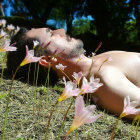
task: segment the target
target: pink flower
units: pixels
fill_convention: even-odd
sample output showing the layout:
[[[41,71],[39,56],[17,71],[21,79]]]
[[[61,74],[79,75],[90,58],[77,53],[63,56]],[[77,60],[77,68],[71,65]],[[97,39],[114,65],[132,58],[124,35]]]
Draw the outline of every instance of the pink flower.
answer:
[[[78,86],[79,86],[80,81],[83,75],[82,72],[77,72],[79,73],[74,72],[72,76],[76,81]]]
[[[127,95],[124,99],[124,108],[122,114],[121,112],[120,118],[124,117],[131,114],[136,114],[140,113],[140,109],[136,109],[135,107],[139,105],[139,102],[138,101],[134,101],[130,102],[130,97],[128,96]]]
[[[96,90],[104,84],[100,83],[99,84],[100,80],[99,78],[95,78],[95,80],[93,74],[90,78],[90,82],[88,82],[88,81],[84,76],[82,85],[81,90],[82,91],[81,94],[88,93],[92,93],[96,91]]]
[[[62,71],[68,66],[63,66],[63,65],[59,63],[60,64],[56,65],[56,68],[62,70]]]
[[[96,116],[92,116],[93,111],[97,108],[96,107],[95,105],[90,105],[86,107],[85,106],[84,101],[82,96],[78,96],[76,99],[75,106],[75,116],[71,126],[68,132],[67,131],[67,136],[73,131],[79,127],[84,125],[85,124],[89,124],[95,122],[98,118],[102,116],[101,114],[100,114]]]
[[[7,33],[3,31],[3,28],[0,33],[0,38],[5,37],[3,36],[7,36]]]
[[[65,87],[63,93],[62,94],[58,100],[58,102],[60,102],[67,99],[68,98],[72,97],[73,96],[78,96],[78,94],[79,94],[81,90],[80,89],[75,87],[75,84],[70,81],[66,82],[65,77],[64,79]]]
[[[20,29],[19,25],[18,27],[17,25],[15,32],[17,33]]]
[[[6,23],[6,21],[7,20],[4,19],[0,20],[0,26],[1,26],[5,27]]]
[[[113,58],[109,57],[108,56],[107,61],[112,61],[112,59]]]
[[[10,31],[15,29],[15,27],[11,24],[7,26],[7,29]]]
[[[4,39],[4,44],[3,42],[1,49],[0,47],[0,52],[14,51],[16,51],[17,48],[12,46],[9,46],[10,44],[8,40]]]
[[[21,63],[20,66],[22,66],[32,62],[37,62],[42,58],[40,57],[34,57],[34,50],[29,50],[28,52],[28,46],[26,46],[26,55],[24,59]]]

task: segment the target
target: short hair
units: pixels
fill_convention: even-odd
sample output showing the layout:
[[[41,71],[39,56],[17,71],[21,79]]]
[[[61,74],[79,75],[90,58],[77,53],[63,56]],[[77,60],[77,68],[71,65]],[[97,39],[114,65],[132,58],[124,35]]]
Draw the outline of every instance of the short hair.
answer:
[[[16,48],[17,46],[17,51],[8,52],[7,61],[7,69],[9,73],[13,75],[15,72],[17,68],[23,60],[25,58],[26,54],[26,45],[28,46],[29,50],[32,50],[33,48],[33,40],[35,40],[40,41],[36,38],[31,38],[26,36],[26,33],[29,31],[25,28],[21,28],[16,34],[16,35],[13,36],[11,40],[11,44],[15,43]],[[23,66],[19,69],[16,75],[19,78],[24,79],[24,80],[28,78],[28,72],[29,74],[29,78],[30,82],[34,81],[32,80],[37,81],[34,79],[38,73],[38,82],[44,84],[46,80],[48,72],[49,71],[38,63],[32,63]],[[54,85],[57,82],[58,78],[56,72],[53,71],[55,70],[50,69],[50,84]],[[39,64],[39,72],[37,69]],[[36,53],[35,54],[36,56]]]

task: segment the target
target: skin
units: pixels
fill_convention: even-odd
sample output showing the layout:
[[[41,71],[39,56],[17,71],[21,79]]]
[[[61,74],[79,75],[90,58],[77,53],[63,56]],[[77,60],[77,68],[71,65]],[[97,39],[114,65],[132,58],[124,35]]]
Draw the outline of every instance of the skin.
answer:
[[[40,59],[40,64],[48,68],[49,65],[53,66],[52,67],[56,72],[61,79],[63,75],[63,73],[54,66],[60,63],[67,67],[64,71],[72,80],[72,76],[73,72],[77,72],[81,71],[83,72],[83,76],[88,77],[90,72],[94,74],[94,76],[100,78],[101,81],[104,85],[97,90],[95,94],[94,92],[93,100],[97,99],[96,104],[102,108],[116,114],[120,114],[122,112],[124,103],[123,104],[124,99],[127,95],[130,97],[131,101],[136,100],[140,103],[140,77],[139,79],[140,73],[140,53],[129,52],[119,51],[112,51],[104,53],[94,56],[93,60],[93,64],[92,62],[92,58],[89,58],[83,55],[83,57],[79,62],[79,56],[84,53],[83,48],[82,50],[83,45],[81,41],[73,38],[68,39],[64,29],[52,30],[48,30],[46,33],[46,28],[42,28],[38,29],[33,29],[27,32],[27,36],[30,37],[35,37],[39,39],[41,44],[42,43],[47,44],[50,40],[51,42],[47,49],[49,49],[51,55],[57,48],[60,53],[62,54],[58,55],[57,59],[50,59],[49,56],[43,56],[41,60]],[[113,61],[108,61],[104,63],[105,60],[111,56],[112,60]],[[75,52],[77,51],[78,52],[73,55],[75,56],[70,56],[71,52]],[[102,64],[102,66],[100,70],[99,69]]]

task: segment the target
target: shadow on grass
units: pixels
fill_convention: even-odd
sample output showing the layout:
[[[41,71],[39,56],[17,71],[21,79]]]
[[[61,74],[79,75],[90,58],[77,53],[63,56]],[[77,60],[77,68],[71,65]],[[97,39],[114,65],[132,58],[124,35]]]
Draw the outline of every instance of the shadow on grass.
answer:
[[[27,83],[31,85],[38,85],[36,86],[45,85],[43,86],[47,85],[47,80],[48,70],[44,70],[44,67],[43,69],[41,68],[38,73],[33,71],[33,70],[29,73],[26,71],[22,71],[22,66],[19,71],[20,72],[17,72],[15,79],[16,80],[18,80],[24,83]],[[54,86],[57,82],[58,78],[57,80],[57,76],[54,79],[55,74],[56,75],[53,70],[52,72],[51,70],[49,77],[49,85]],[[11,80],[13,75],[7,68],[5,68],[3,74],[3,78],[9,80],[7,79]],[[0,76],[2,72],[2,71],[1,67],[0,70]]]

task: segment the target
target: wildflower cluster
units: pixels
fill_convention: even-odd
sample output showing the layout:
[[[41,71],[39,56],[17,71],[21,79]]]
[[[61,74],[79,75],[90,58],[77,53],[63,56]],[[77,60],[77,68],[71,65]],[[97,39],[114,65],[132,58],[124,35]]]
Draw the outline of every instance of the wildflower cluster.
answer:
[[[0,19],[0,28],[1,26],[0,35],[1,43],[0,52],[15,51],[16,51],[16,47],[13,46],[15,45],[11,45],[10,47],[10,42],[9,37],[10,39],[10,34],[15,28],[15,27],[11,25],[7,25],[7,28],[6,25],[6,20],[2,19],[1,21]],[[10,31],[8,35],[7,30],[11,30]]]
[[[73,82],[71,81],[66,81],[65,77],[63,77],[63,79],[65,86],[62,95],[59,97],[58,102],[60,102],[74,96],[74,97],[78,97],[76,98],[75,107],[75,116],[72,124],[69,130],[66,135],[66,137],[73,131],[79,127],[85,124],[87,124],[91,123],[95,121],[100,117],[101,117],[101,114],[100,114],[96,116],[92,116],[92,114],[96,107],[95,105],[90,105],[86,107],[85,107],[84,103],[83,96],[80,96],[87,93],[91,93],[93,94],[97,89],[103,85],[104,84],[100,83],[100,79],[98,78],[94,78],[93,74],[90,78],[90,81],[88,82],[87,78],[83,76],[82,72],[76,73],[75,71],[72,76],[73,76],[74,80]],[[57,67],[57,68],[62,70],[63,68],[63,70],[67,67],[65,67],[61,64],[59,64],[55,66]],[[83,77],[81,89],[79,86],[80,82]]]

